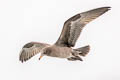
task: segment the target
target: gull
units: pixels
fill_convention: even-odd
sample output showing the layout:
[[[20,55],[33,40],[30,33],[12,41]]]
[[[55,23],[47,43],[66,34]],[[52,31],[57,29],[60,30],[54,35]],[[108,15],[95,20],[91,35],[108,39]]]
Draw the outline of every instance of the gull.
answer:
[[[90,47],[91,46],[87,45],[86,46],[74,49],[72,48],[75,46],[76,42],[78,39],[82,31],[86,24],[87,24],[93,20],[100,16],[109,10],[110,10],[111,7],[101,7],[99,8],[98,8],[87,11],[77,14],[74,16],[70,18],[66,21],[65,22],[61,33],[60,36],[56,42],[52,45],[44,43],[36,42],[30,42],[24,45],[21,51],[19,56],[19,60],[22,62],[24,62],[30,59],[34,56],[39,53],[41,53],[40,58],[39,56],[39,60],[44,56],[56,57],[59,58],[66,59],[70,61],[75,61],[80,60],[78,61],[83,61],[81,57],[82,55],[83,57],[87,55],[90,49]]]

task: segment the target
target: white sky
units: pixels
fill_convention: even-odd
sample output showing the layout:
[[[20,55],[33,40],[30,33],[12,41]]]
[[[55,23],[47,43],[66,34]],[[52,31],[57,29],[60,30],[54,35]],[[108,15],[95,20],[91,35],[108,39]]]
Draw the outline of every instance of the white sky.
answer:
[[[0,80],[120,80],[120,26],[120,19],[119,21],[120,15],[120,4],[119,0],[0,0],[0,49],[1,54],[0,59]],[[72,62],[68,61],[65,59],[63,59],[47,57],[42,58],[39,62],[39,59],[38,61],[39,55],[37,55],[28,61],[22,64],[19,60],[19,53],[23,45],[29,42],[33,41],[44,42],[52,44],[57,40],[61,32],[63,24],[67,19],[78,13],[86,11],[95,8],[102,7],[105,6],[110,6],[113,8],[105,14],[88,24],[84,29],[75,47],[79,47],[84,46],[89,44],[91,47],[90,53],[85,57],[83,62],[78,61]]]

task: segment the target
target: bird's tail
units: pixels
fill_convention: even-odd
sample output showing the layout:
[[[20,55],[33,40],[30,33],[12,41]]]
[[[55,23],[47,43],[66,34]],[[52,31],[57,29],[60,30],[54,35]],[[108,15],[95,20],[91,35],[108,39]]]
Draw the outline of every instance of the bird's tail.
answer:
[[[88,45],[86,46],[75,49],[74,50],[75,52],[81,56],[86,56],[88,53],[90,49],[90,46]]]

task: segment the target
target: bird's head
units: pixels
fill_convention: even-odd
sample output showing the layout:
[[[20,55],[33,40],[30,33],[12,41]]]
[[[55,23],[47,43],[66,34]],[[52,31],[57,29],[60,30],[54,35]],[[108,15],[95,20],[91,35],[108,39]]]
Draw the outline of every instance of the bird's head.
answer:
[[[39,61],[43,56],[47,56],[50,55],[51,51],[52,50],[48,47],[46,48],[44,48],[41,52],[41,56],[40,54]]]

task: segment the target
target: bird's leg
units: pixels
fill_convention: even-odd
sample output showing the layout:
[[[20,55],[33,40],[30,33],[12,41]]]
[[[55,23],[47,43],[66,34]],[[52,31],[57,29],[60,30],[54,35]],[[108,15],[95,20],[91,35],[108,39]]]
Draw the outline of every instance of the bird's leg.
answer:
[[[73,57],[67,58],[69,61],[73,61],[77,60]]]
[[[83,61],[82,58],[78,55],[80,54],[74,51],[72,53],[71,51],[72,57],[68,58],[67,59],[71,61],[74,61],[78,60]]]
[[[75,61],[78,60],[83,61],[82,58],[78,57],[80,56],[76,56],[74,57],[66,58],[71,61]]]
[[[77,56],[74,57],[78,60],[83,61],[81,57]]]

